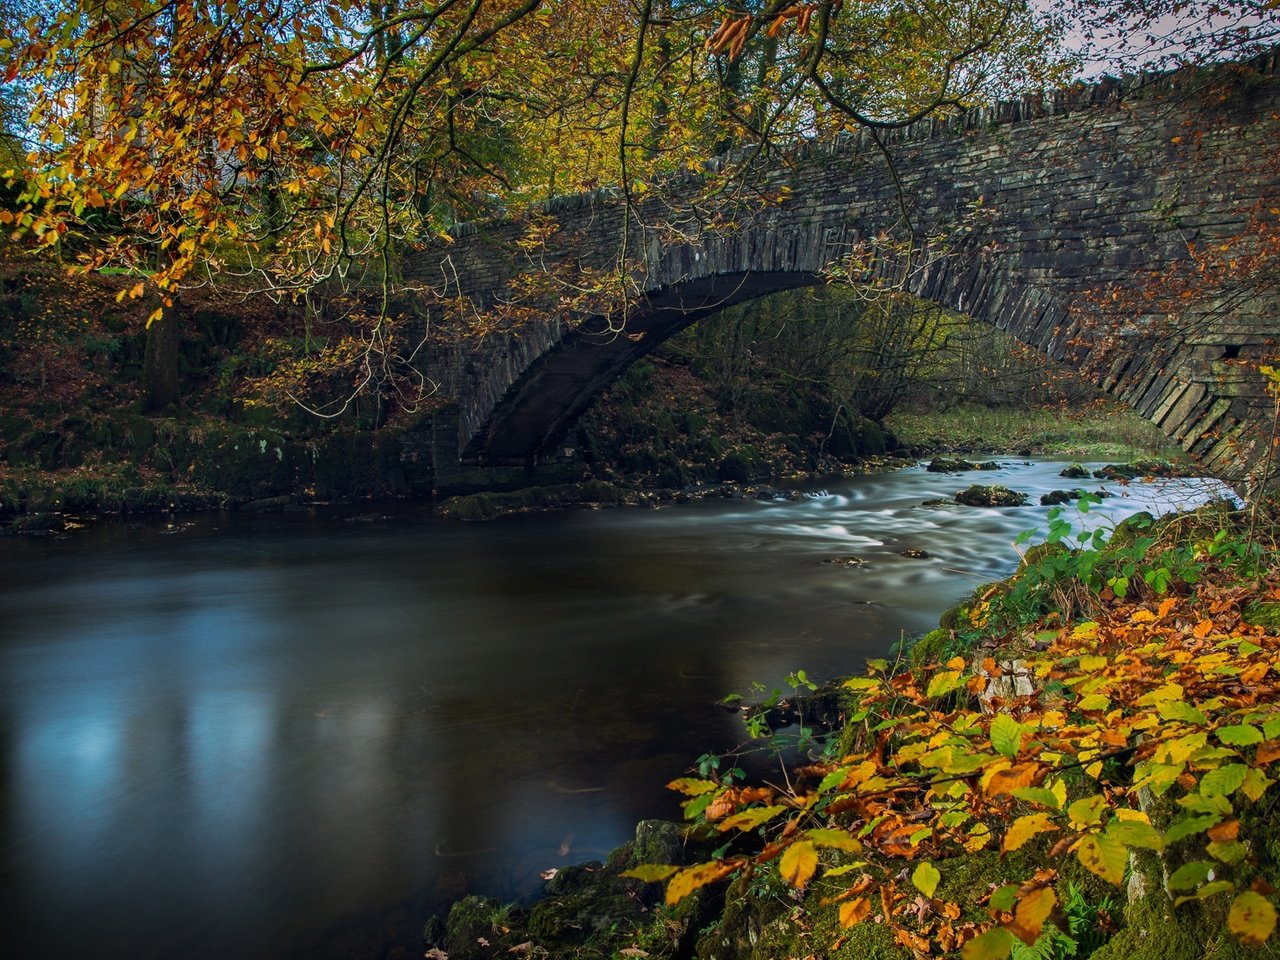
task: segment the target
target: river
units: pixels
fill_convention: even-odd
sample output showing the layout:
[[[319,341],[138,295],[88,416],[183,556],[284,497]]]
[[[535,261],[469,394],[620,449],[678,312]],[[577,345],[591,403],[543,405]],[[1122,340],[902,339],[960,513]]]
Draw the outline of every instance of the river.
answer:
[[[1046,508],[921,507],[976,480],[1005,484],[1033,495],[1069,485],[1047,459],[961,477],[911,470],[836,481],[795,501],[704,501],[662,509],[578,510],[470,525],[437,521],[426,507],[400,504],[286,515],[233,514],[100,522],[63,538],[0,539],[0,907],[5,957],[116,960],[421,955],[413,936],[430,911],[469,891],[514,898],[537,890],[540,870],[602,856],[630,836],[638,819],[679,814],[664,785],[706,750],[728,748],[742,739],[741,723],[714,701],[803,668],[815,679],[851,672],[899,639],[935,627],[938,614],[979,585],[1016,567],[1015,534],[1045,524]],[[1105,518],[1202,499],[1216,488],[1208,481],[1136,483],[1090,515]],[[867,561],[857,566],[822,562],[851,555]]]

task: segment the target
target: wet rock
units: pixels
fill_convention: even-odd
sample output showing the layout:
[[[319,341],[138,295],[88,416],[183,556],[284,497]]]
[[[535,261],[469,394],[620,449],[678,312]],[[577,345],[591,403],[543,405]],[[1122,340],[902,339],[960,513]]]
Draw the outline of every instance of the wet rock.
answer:
[[[866,563],[865,559],[854,556],[841,556],[827,559],[821,562],[827,564],[850,567],[863,565]]]
[[[1095,497],[1103,499],[1114,496],[1111,492],[1105,490],[1087,491],[1077,489],[1075,490],[1055,490],[1041,496],[1039,504],[1052,506],[1064,504],[1074,500],[1078,500],[1085,496]]]
[[[921,505],[925,507],[933,507],[950,506],[955,504],[955,500],[948,498],[935,498],[922,501]]]
[[[1060,471],[1059,476],[1070,479],[1086,479],[1091,475],[1089,470],[1085,467],[1078,463],[1074,463]]]
[[[64,519],[60,513],[34,513],[16,517],[7,527],[3,528],[5,533],[23,535],[32,535],[36,536],[62,533],[66,527]]]
[[[999,485],[987,486],[975,484],[955,495],[955,502],[962,505],[988,507],[1022,506],[1028,503],[1027,495]]]
[[[999,469],[1001,465],[994,461],[974,462],[959,458],[950,458],[940,457],[932,460],[925,469],[929,472],[942,472],[946,473],[970,471],[986,471]]]
[[[900,552],[898,556],[911,559],[927,559],[931,556],[927,551],[920,549],[912,548]]]

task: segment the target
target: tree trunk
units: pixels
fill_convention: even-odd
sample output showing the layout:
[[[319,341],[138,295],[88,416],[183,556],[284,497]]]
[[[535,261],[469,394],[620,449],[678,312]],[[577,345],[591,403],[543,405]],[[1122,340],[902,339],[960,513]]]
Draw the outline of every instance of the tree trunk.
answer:
[[[179,333],[179,319],[174,308],[169,308],[161,318],[154,321],[147,327],[145,345],[142,380],[144,407],[147,411],[160,410],[176,402],[180,396],[178,363],[180,338]]]

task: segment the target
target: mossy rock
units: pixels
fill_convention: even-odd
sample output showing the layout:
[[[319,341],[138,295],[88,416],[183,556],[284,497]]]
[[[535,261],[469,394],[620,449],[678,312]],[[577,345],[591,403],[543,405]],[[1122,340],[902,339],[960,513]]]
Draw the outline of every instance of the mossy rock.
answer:
[[[955,501],[959,504],[967,506],[986,507],[998,507],[1021,506],[1028,504],[1028,498],[1026,494],[998,485],[987,486],[975,484],[955,495]]]
[[[752,482],[761,478],[762,468],[753,450],[749,448],[731,453],[722,459],[717,468],[717,481],[743,484]]]
[[[1061,471],[1059,476],[1070,479],[1087,479],[1092,475],[1086,467],[1078,463],[1073,463]]]
[[[1242,619],[1249,624],[1266,628],[1270,633],[1280,633],[1280,602],[1270,601],[1252,601],[1246,605],[1242,612]]]
[[[1106,550],[1114,550],[1123,548],[1132,544],[1139,538],[1149,534],[1156,521],[1153,515],[1146,511],[1141,511],[1126,518],[1116,525],[1106,545]]]
[[[959,458],[936,457],[926,467],[927,472],[941,473],[962,472],[975,469],[975,463]]]

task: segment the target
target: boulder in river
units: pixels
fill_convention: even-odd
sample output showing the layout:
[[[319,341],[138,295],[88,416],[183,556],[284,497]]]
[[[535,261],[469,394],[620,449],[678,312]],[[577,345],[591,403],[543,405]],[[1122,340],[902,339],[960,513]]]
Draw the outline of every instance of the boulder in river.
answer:
[[[1001,486],[996,485],[988,486],[975,484],[955,495],[955,502],[967,506],[1003,507],[1008,506],[1023,506],[1029,502],[1026,494]]]
[[[1000,468],[1000,464],[994,461],[976,462],[970,461],[960,458],[951,458],[939,457],[933,459],[926,467],[927,472],[960,472],[978,470],[995,470]]]

